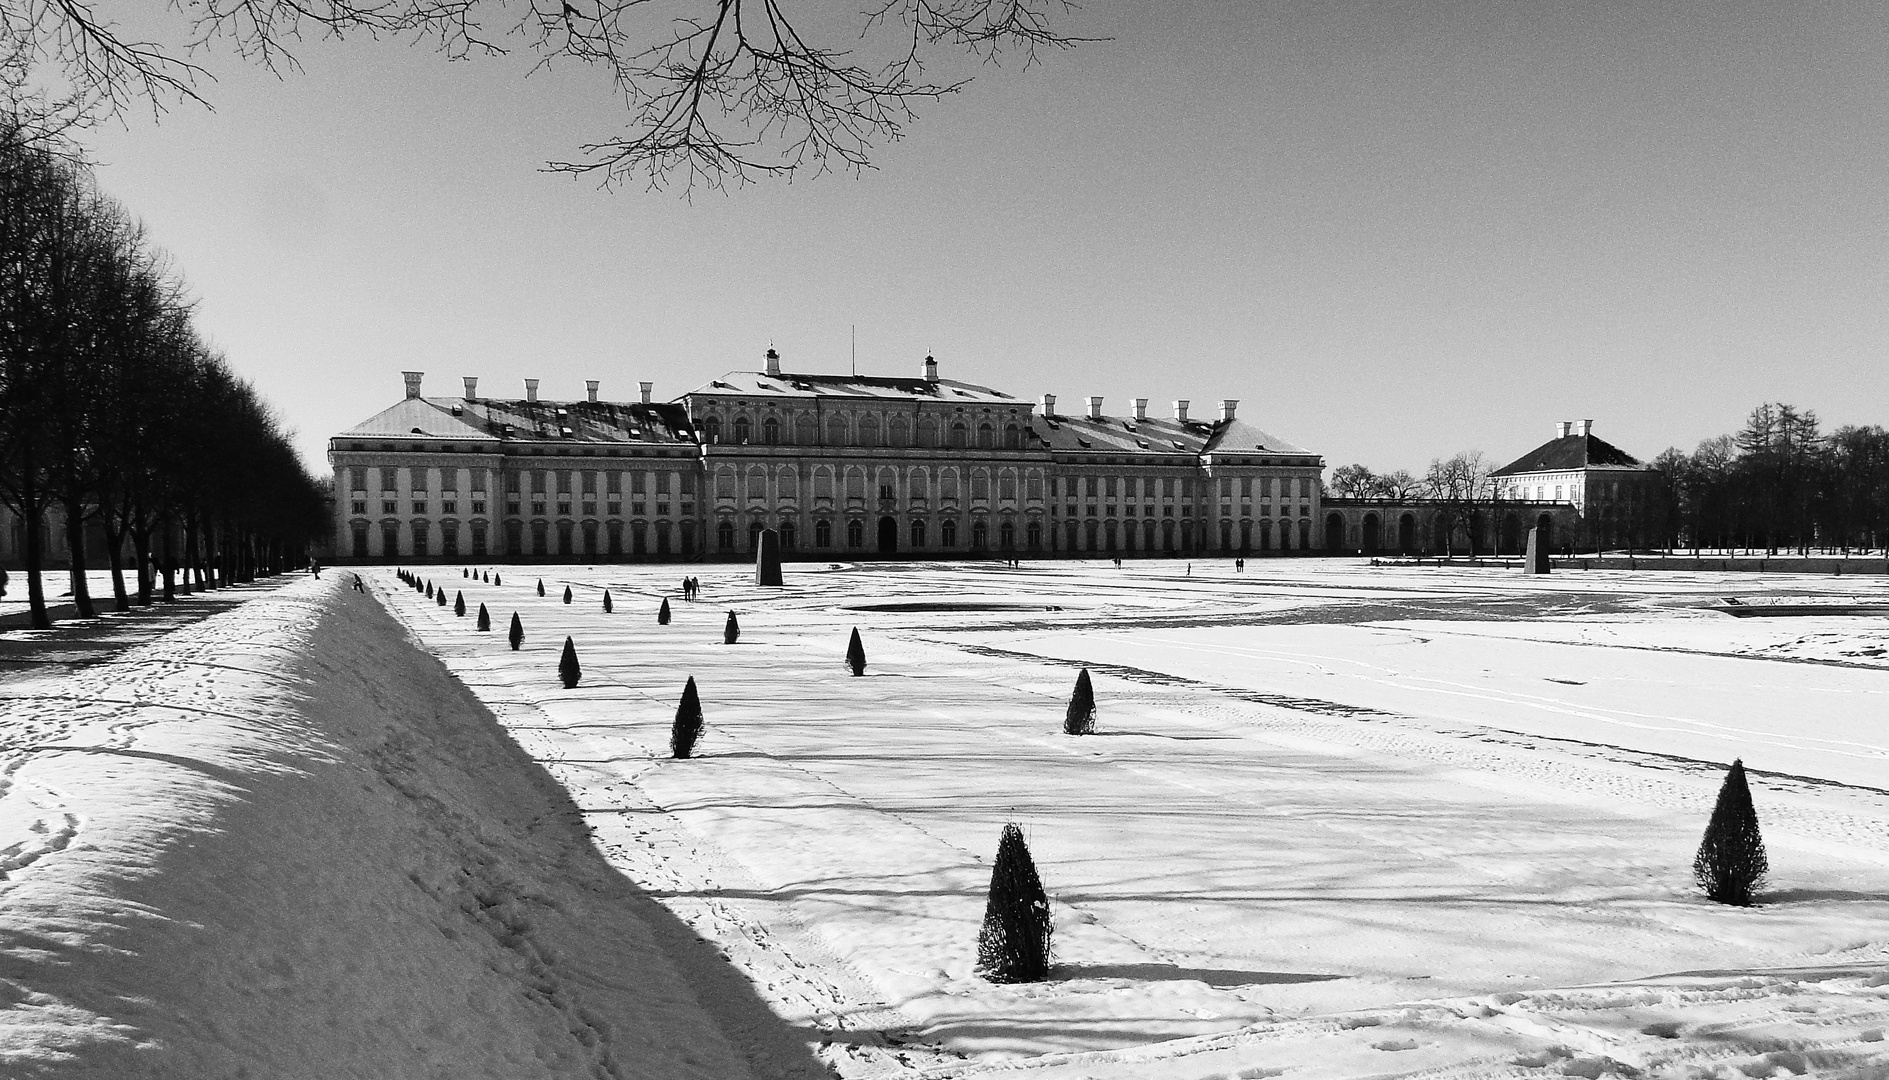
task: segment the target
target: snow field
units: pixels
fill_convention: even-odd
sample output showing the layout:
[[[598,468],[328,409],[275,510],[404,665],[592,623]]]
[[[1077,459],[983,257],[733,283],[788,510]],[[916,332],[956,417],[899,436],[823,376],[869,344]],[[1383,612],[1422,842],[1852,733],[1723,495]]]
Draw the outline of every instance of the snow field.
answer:
[[[705,597],[659,628],[653,612],[675,569],[513,567],[497,589],[440,568],[433,581],[490,605],[497,628],[519,610],[529,637],[522,653],[394,585],[391,606],[574,795],[607,858],[739,963],[768,1002],[843,1075],[1262,1076],[1629,1074],[1766,1075],[1804,1061],[1837,1075],[1877,1075],[1889,976],[1889,771],[1868,720],[1889,672],[1722,656],[1723,628],[1688,643],[1685,624],[1734,577],[1742,593],[1853,594],[1858,584],[1778,575],[1561,574],[1545,582],[1465,570],[1379,570],[1332,563],[1185,568],[1169,563],[1032,567],[790,567],[786,590],[752,589],[738,568],[700,568]],[[991,987],[969,970],[999,826],[1022,820],[1057,910],[1058,977],[1039,986]],[[1772,754],[1791,763],[1757,784],[1778,886],[1764,908],[1733,912],[1698,898],[1687,869],[1729,749],[1760,770]],[[1103,735],[1071,740],[1057,730],[1077,661],[1095,663]],[[697,677],[709,726],[694,761],[666,760],[674,704],[687,675]],[[1555,639],[1563,629],[1612,620],[1686,655]],[[575,637],[586,682],[569,693],[556,686],[556,649]],[[1032,610],[876,611],[858,607],[918,602],[1013,605]],[[866,634],[868,677],[853,680],[841,661],[850,626]],[[741,644],[719,643],[728,608],[741,612]],[[1448,624],[1377,616],[1441,610]],[[1804,718],[1805,699],[1839,703]],[[1758,649],[1779,627],[1752,627]]]

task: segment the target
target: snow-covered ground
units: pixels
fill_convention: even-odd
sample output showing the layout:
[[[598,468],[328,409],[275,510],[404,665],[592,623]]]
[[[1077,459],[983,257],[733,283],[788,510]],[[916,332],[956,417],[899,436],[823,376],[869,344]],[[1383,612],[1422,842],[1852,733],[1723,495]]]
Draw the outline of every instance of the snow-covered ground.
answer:
[[[737,568],[704,570],[704,596],[660,628],[652,616],[674,570],[504,567],[502,588],[436,571],[434,580],[492,607],[494,634],[396,589],[394,608],[577,798],[609,860],[730,954],[783,1017],[817,1035],[841,1075],[1147,1076],[1624,1073],[1759,1075],[1815,1064],[1826,1075],[1889,1074],[1889,727],[1889,671],[1872,655],[1833,662],[1831,641],[1872,649],[1882,622],[1850,618],[1737,621],[1704,609],[1722,595],[1881,596],[1881,581],[1773,575],[1515,574],[1322,562],[1225,564],[790,567],[786,589],[755,589]],[[1042,986],[996,987],[974,978],[972,949],[1000,824],[1022,821],[1057,909],[1057,978]],[[1700,899],[1687,870],[1725,764],[1741,754],[1754,771],[1775,873],[1763,907],[1729,910]],[[665,758],[675,700],[693,674],[710,722],[697,760]],[[1095,672],[1103,736],[1069,739],[1057,727],[1077,665]],[[566,634],[576,639],[587,677],[573,692],[557,686],[554,662]],[[840,662],[849,627],[866,638],[870,674],[854,680]],[[524,650],[511,653],[498,633],[515,610],[528,632]],[[744,626],[739,645],[720,643],[729,609]]]
[[[344,588],[352,570],[296,584],[86,667],[0,675],[0,856],[0,1075],[807,1077],[1153,1078],[1580,1075],[1889,1077],[1889,732],[1885,620],[1849,617],[1734,620],[1706,608],[1725,596],[1880,601],[1882,579],[1771,574],[1555,573],[1255,560],[1242,575],[1223,563],[789,566],[787,588],[756,589],[740,567],[700,568],[702,600],[681,601],[679,567],[501,567],[502,587],[424,567],[471,606],[465,619],[368,569],[369,597]],[[1023,822],[1055,909],[1057,969],[1046,984],[993,987],[971,972],[992,853],[1005,820]],[[1688,865],[1730,757],[1750,766],[1774,872],[1759,908],[1725,909],[1698,896]],[[709,725],[694,760],[668,759],[669,724],[686,677],[698,680]],[[1062,706],[1079,665],[1094,673],[1102,735],[1061,736]],[[567,692],[555,674],[564,636],[574,637],[586,676]],[[853,679],[841,659],[854,625],[868,647],[868,675]],[[502,632],[516,611],[528,636],[515,653]],[[740,613],[741,642],[721,644],[727,611]],[[495,629],[472,627],[482,601]]]

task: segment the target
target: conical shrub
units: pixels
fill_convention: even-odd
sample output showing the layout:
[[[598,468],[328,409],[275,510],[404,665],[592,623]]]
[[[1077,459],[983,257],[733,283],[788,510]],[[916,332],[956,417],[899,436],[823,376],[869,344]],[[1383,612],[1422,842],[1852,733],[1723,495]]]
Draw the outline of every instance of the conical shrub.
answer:
[[[470,570],[462,567],[462,578],[470,578],[471,576]]]
[[[538,579],[536,590],[538,596],[542,597],[546,595],[546,591],[542,579]]]
[[[854,676],[862,676],[866,666],[866,655],[859,632],[855,626],[852,630],[846,654],[846,660],[851,669]]]
[[[430,600],[434,595],[434,590],[430,580],[425,583],[424,594]]]
[[[455,601],[453,607],[456,616],[463,617],[466,612],[466,605],[463,598],[463,591],[456,591]]]
[[[735,612],[730,611],[727,618],[724,629],[724,643],[732,645],[737,642],[740,635],[740,629]]]
[[[482,602],[479,606],[476,628],[478,631],[485,632],[489,631],[491,627],[490,617],[486,605]]]
[[[581,678],[581,670],[572,638],[567,636],[559,663],[559,675],[565,689],[576,688]]]
[[[1082,735],[1094,733],[1095,705],[1090,674],[1084,667],[1079,673],[1067,709],[1063,729],[1065,734]]]
[[[567,584],[563,593],[562,602],[567,605],[571,604],[573,600],[573,594],[571,588]]]
[[[524,633],[519,615],[515,611],[511,620],[508,637],[512,651],[518,651],[524,638]]]
[[[602,605],[604,612],[609,613],[613,611],[613,605],[610,592],[607,587],[603,595]]]
[[[436,603],[438,607],[446,607],[447,605],[444,595],[444,591],[442,587],[435,593]]]
[[[659,608],[657,619],[659,625],[668,625],[671,620],[671,611],[669,603],[666,597],[664,597]]]
[[[1047,978],[1052,948],[1052,931],[1049,903],[1019,826],[1009,822],[1003,830],[991,880],[986,911],[978,939],[978,972],[987,980],[998,983],[1037,982]]]
[[[1710,900],[1734,906],[1750,906],[1755,891],[1768,874],[1768,861],[1742,761],[1736,759],[1725,777],[1693,867],[1695,879]]]
[[[691,675],[687,681],[679,703],[672,730],[672,756],[679,759],[690,758],[703,726],[703,716],[695,681]]]

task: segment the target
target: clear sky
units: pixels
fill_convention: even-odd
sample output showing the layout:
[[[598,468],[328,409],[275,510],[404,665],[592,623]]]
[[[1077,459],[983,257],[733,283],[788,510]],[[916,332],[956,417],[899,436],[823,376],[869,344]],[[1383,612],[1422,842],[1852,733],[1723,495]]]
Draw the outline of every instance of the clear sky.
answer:
[[[147,223],[193,286],[205,331],[280,410],[312,468],[325,473],[325,439],[399,399],[402,369],[424,370],[428,395],[457,394],[467,374],[489,395],[522,395],[522,378],[541,378],[545,397],[575,397],[596,377],[606,398],[632,399],[640,379],[669,399],[732,369],[756,369],[770,339],[790,370],[846,371],[855,324],[861,373],[914,374],[931,351],[945,374],[1029,397],[1103,395],[1118,414],[1134,396],[1193,399],[1196,416],[1233,396],[1247,419],[1328,459],[1421,472],[1431,458],[1476,448],[1503,463],[1548,438],[1557,419],[1595,418],[1597,433],[1642,457],[1735,429],[1761,400],[1814,408],[1827,424],[1889,422],[1889,8],[1877,0],[1692,2],[1090,0],[1066,27],[1109,39],[1022,70],[982,68],[969,92],[927,107],[905,141],[881,149],[877,171],[682,197],[543,173],[539,166],[623,125],[599,75],[575,69],[525,77],[517,60],[451,63],[423,48],[368,42],[304,46],[305,72],[280,79],[212,52],[214,113],[188,105],[91,136],[104,185]]]

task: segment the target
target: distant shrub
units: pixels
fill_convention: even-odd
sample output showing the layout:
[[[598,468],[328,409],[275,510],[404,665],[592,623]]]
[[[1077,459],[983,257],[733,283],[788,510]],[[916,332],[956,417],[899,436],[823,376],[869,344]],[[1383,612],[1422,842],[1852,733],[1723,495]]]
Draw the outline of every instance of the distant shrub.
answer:
[[[735,612],[730,611],[727,618],[724,629],[724,643],[731,645],[736,643],[740,635],[740,629]]]
[[[437,607],[446,607],[447,603],[444,596],[444,591],[442,587],[435,594]]]
[[[1084,668],[1080,671],[1067,707],[1063,729],[1065,734],[1074,735],[1093,734],[1096,708],[1089,671]]]
[[[431,582],[429,580],[425,583],[424,592],[425,597],[429,599],[433,598],[434,594],[434,590]]]
[[[613,611],[613,606],[610,592],[607,587],[603,595],[602,605],[604,612],[609,613]]]
[[[855,626],[852,630],[846,654],[846,660],[855,677],[862,676],[866,666],[866,655],[859,632]]]
[[[567,605],[571,604],[573,600],[573,594],[571,588],[567,584],[563,593],[562,602]]]
[[[463,597],[463,591],[456,591],[455,601],[453,607],[456,616],[461,617],[465,615],[467,609]]]
[[[508,637],[512,651],[518,651],[524,638],[524,633],[519,615],[515,611],[511,620]]]
[[[1695,879],[1711,901],[1735,906],[1750,906],[1756,889],[1762,884],[1768,872],[1768,861],[1742,761],[1738,759],[1733,762],[1723,782],[1693,867]]]
[[[1047,978],[1052,949],[1052,931],[1049,903],[1020,827],[1011,822],[1004,827],[991,879],[986,910],[977,945],[977,971],[987,980],[997,983],[1039,982]]]
[[[546,596],[546,591],[542,579],[539,579],[536,587],[537,595],[541,597]]]
[[[581,670],[572,638],[567,636],[559,663],[559,675],[565,689],[576,688],[581,678]]]
[[[687,681],[679,703],[672,729],[672,756],[679,759],[690,758],[703,727],[703,716],[695,681],[691,675]]]
[[[659,625],[668,625],[671,620],[671,611],[669,603],[665,596],[661,602],[657,616]]]
[[[485,632],[490,630],[491,625],[489,613],[485,604],[481,601],[478,612],[476,628],[478,631]]]

